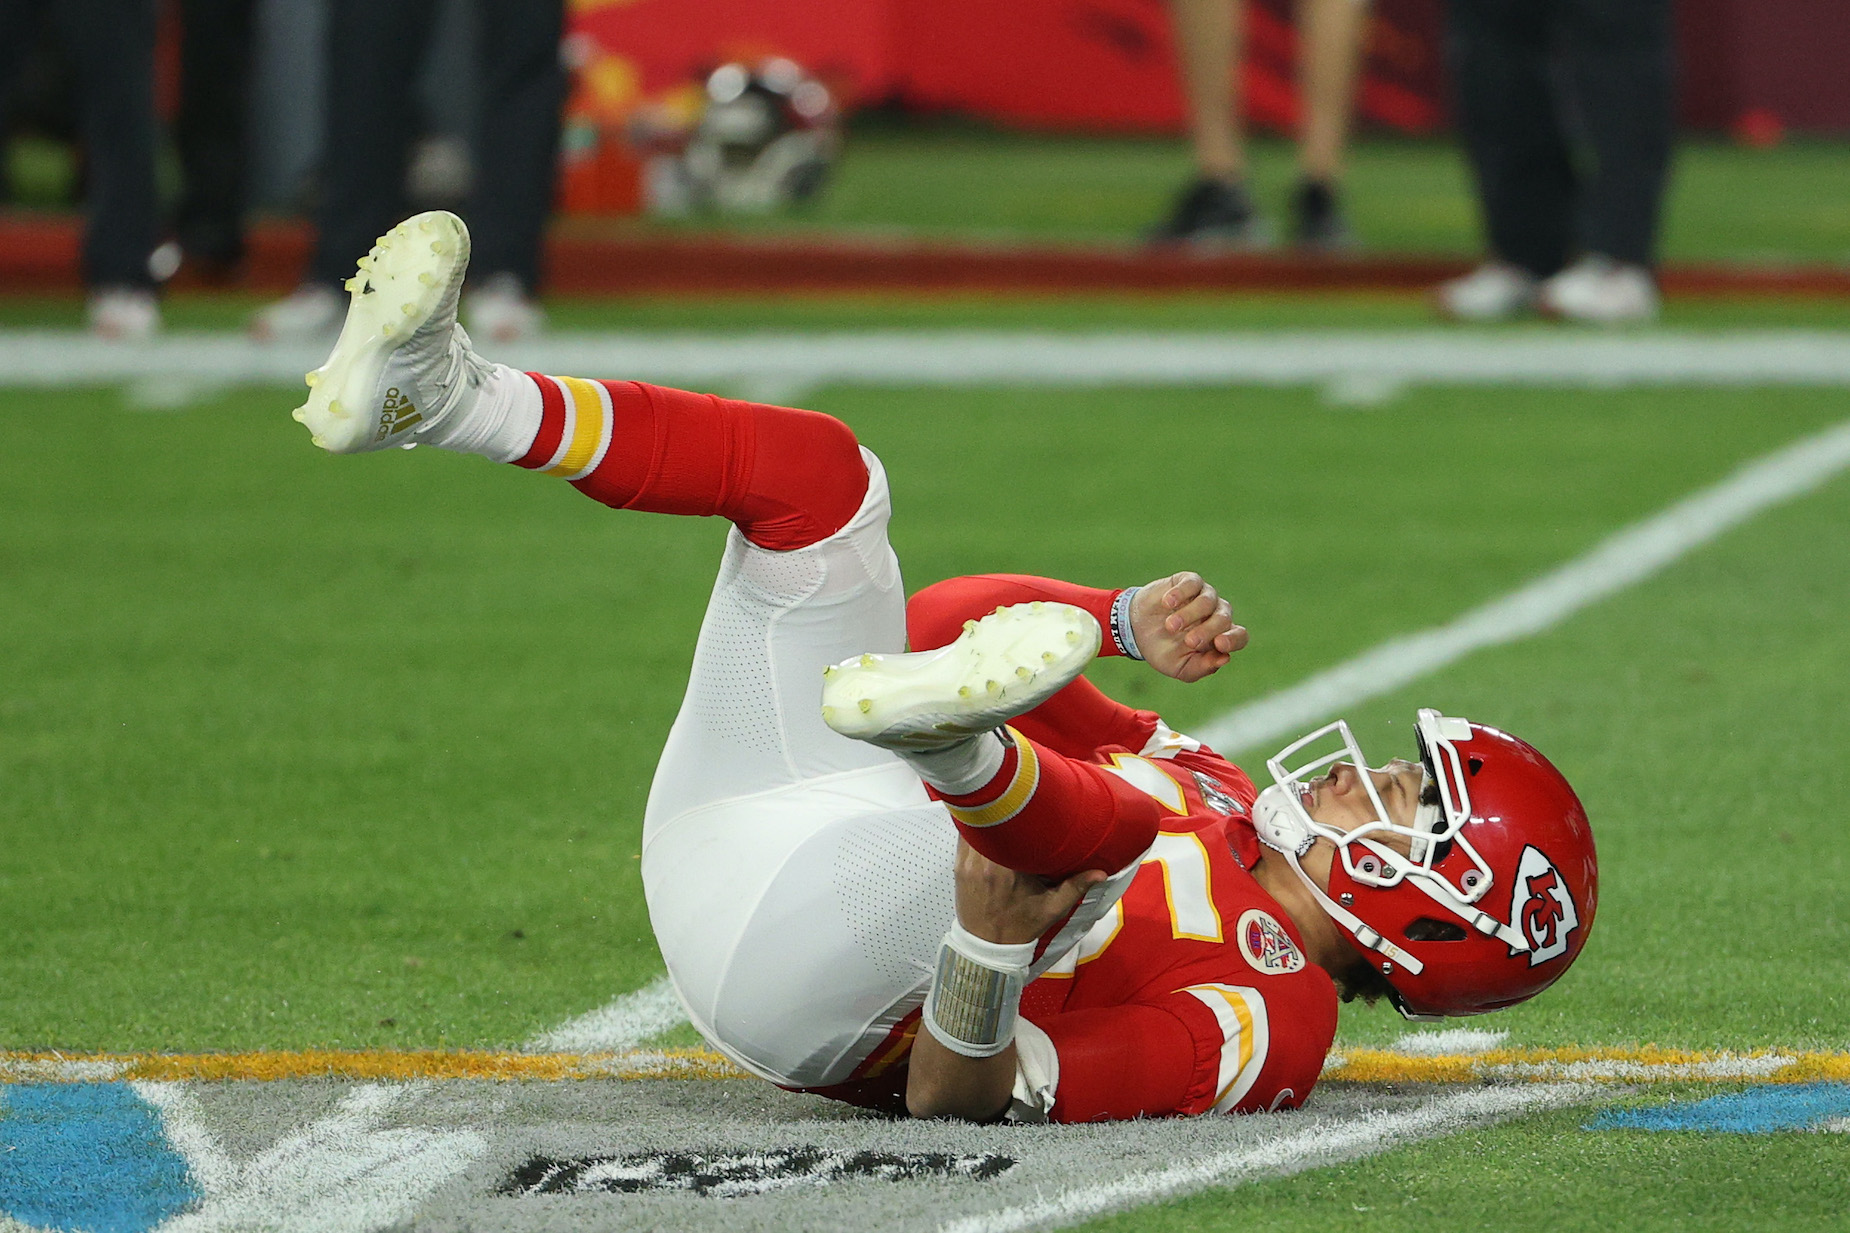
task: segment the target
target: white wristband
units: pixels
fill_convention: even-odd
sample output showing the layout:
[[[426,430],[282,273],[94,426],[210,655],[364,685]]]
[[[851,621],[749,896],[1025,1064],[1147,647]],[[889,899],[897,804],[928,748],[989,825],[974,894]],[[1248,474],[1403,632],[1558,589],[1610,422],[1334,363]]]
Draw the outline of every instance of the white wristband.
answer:
[[[959,1055],[975,1058],[996,1056],[1012,1043],[1020,999],[1034,955],[1035,943],[1001,944],[976,937],[957,922],[945,936],[923,1010],[923,1019],[936,1040]]]

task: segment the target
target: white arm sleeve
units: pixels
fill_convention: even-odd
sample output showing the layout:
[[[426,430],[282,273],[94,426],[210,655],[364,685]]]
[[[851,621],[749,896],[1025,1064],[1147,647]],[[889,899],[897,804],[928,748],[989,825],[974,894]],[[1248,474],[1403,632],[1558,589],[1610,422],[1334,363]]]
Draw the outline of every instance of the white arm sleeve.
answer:
[[[1055,1046],[1048,1035],[1025,1017],[1016,1021],[1013,1040],[1017,1051],[1017,1068],[1011,1103],[1005,1117],[1012,1122],[1047,1122],[1055,1101],[1059,1075],[1059,1062]]]

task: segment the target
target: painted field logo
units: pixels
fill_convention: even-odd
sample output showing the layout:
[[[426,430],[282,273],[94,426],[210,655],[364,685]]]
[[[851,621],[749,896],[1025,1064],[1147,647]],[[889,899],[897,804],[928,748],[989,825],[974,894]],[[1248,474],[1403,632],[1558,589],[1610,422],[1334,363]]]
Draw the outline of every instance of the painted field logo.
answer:
[[[1560,956],[1567,950],[1570,936],[1579,924],[1577,910],[1556,868],[1539,849],[1529,846],[1524,849],[1519,865],[1513,893],[1511,926],[1521,932],[1530,943],[1529,962],[1532,967]]]
[[[1257,909],[1249,909],[1239,919],[1236,934],[1241,952],[1252,967],[1265,974],[1280,975],[1299,971],[1305,966],[1305,958],[1280,924],[1269,915]]]
[[[895,1181],[931,1177],[989,1180],[1010,1171],[1018,1163],[1010,1157],[993,1154],[904,1153],[877,1151],[837,1151],[806,1146],[758,1151],[662,1151],[570,1159],[534,1157],[513,1171],[495,1192],[507,1196],[605,1193],[690,1192],[713,1197],[737,1197],[799,1187],[815,1187],[852,1179]]]

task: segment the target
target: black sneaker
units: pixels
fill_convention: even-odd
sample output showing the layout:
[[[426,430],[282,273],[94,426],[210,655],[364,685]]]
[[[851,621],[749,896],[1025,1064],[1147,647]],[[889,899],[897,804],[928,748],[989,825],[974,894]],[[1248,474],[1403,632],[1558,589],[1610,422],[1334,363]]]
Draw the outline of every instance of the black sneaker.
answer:
[[[1294,246],[1302,251],[1327,253],[1347,251],[1357,247],[1357,240],[1344,215],[1335,189],[1325,181],[1305,180],[1300,182],[1294,193],[1292,203]]]
[[[1258,248],[1270,243],[1270,233],[1243,184],[1209,179],[1198,179],[1187,187],[1177,199],[1169,216],[1145,235],[1150,244],[1163,246],[1180,245],[1211,248]]]

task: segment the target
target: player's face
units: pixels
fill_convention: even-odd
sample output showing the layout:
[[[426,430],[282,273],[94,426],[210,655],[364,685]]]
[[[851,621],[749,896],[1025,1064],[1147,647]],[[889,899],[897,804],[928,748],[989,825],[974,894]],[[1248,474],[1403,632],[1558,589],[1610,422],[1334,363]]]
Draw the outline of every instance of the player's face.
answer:
[[[1326,775],[1308,782],[1307,811],[1315,821],[1348,832],[1377,820],[1376,811],[1360,777],[1365,773],[1372,781],[1390,822],[1400,827],[1413,827],[1422,784],[1422,767],[1417,763],[1397,758],[1383,767],[1360,770],[1350,763],[1336,763]],[[1402,836],[1381,833],[1372,838],[1405,854],[1409,842]]]

